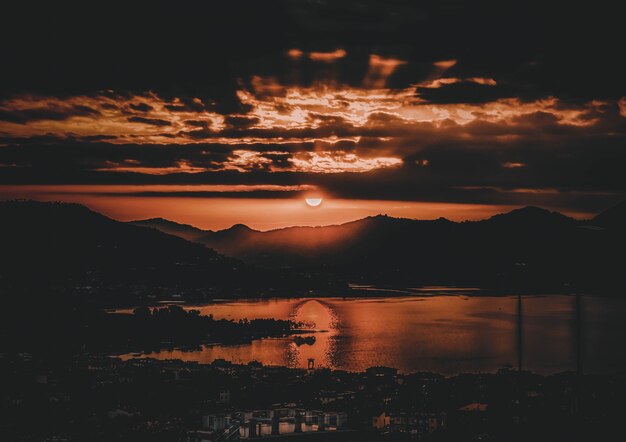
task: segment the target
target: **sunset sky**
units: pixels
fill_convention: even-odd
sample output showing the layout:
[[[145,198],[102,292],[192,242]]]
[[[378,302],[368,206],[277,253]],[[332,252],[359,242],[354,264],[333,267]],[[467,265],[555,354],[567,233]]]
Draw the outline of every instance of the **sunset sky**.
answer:
[[[106,3],[63,6],[55,2],[35,6],[26,1],[7,7],[0,20],[0,198],[78,201],[121,221],[160,216],[214,230],[242,222],[258,229],[339,223],[379,213],[416,218],[478,219],[522,205],[536,205],[584,218],[626,198],[626,100],[622,17],[597,3],[563,8],[543,2],[318,0],[248,1],[207,1],[149,2],[119,7]],[[307,207],[306,196],[325,198],[318,208]]]

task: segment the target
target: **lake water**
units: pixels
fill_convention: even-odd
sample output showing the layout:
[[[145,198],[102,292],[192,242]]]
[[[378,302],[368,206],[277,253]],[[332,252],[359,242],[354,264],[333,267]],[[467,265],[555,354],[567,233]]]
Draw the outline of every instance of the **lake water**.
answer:
[[[276,338],[257,340],[249,344],[231,346],[209,345],[193,351],[163,350],[157,353],[121,355],[125,359],[136,357],[148,357],[209,363],[219,358],[241,363],[252,361],[292,367],[306,367],[309,358],[314,358],[316,366],[355,371],[378,365],[394,367],[403,372],[431,371],[449,374],[464,372],[492,372],[507,364],[517,367],[519,359],[518,342],[522,343],[522,368],[540,373],[551,373],[577,369],[578,360],[584,372],[626,372],[626,301],[615,298],[592,297],[563,295],[523,296],[520,303],[516,296],[490,297],[476,295],[464,296],[440,296],[435,295],[385,298],[345,298],[243,300],[218,302],[192,307],[217,318],[238,319],[270,318],[304,321],[314,326],[316,341],[312,344],[296,345],[292,338]]]

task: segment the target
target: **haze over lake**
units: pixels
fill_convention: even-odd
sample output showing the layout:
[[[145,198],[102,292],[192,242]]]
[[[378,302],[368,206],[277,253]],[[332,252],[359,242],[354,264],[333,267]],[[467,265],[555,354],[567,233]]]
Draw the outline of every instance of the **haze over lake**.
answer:
[[[316,366],[355,371],[378,365],[395,367],[404,372],[431,371],[452,374],[463,372],[493,372],[505,365],[518,366],[518,298],[514,296],[492,297],[462,296],[439,296],[347,299],[339,298],[244,300],[218,302],[193,307],[205,315],[236,320],[262,318],[291,319],[305,322],[315,329],[315,343],[297,345],[291,337],[256,340],[249,344],[229,346],[207,345],[192,351],[170,349],[146,355],[128,354],[121,357],[150,357],[160,359],[177,359],[210,363],[219,358],[237,362],[259,361],[265,364],[306,367],[309,358],[314,358]],[[577,369],[576,297],[567,295],[522,296],[522,368],[541,373],[552,373]],[[580,341],[582,370],[586,372],[620,372],[626,360],[626,348],[623,344],[626,333],[626,300],[616,298],[580,296]]]

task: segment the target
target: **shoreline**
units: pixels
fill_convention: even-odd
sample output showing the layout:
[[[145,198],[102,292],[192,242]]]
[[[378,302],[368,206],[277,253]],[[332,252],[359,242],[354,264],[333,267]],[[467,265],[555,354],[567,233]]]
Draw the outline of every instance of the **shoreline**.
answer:
[[[541,373],[543,372],[523,369],[520,371],[509,365],[505,364],[493,370],[463,371],[448,373],[439,371],[421,370],[404,371],[394,367],[376,365],[360,370],[353,370],[337,368],[316,367],[315,371],[335,373],[346,373],[354,375],[362,375],[372,371],[395,371],[398,376],[421,376],[428,375],[448,379],[465,376],[495,376],[501,373],[508,373],[520,375],[529,375],[542,377],[567,376],[626,378],[626,370],[613,372],[588,372],[578,373],[575,369]],[[97,358],[103,357],[116,359],[123,363],[130,363],[144,361],[148,363],[161,364],[200,366],[207,367],[224,367],[243,368],[253,366],[262,369],[273,369],[286,370],[298,373],[306,373],[308,368],[298,367],[291,367],[280,364],[266,364],[256,360],[245,362],[236,362],[220,358],[205,363],[198,361],[190,361],[174,358],[160,359],[143,355],[143,357],[130,357],[126,359],[121,358],[122,355],[102,354],[94,354],[87,356]]]
[[[310,300],[319,299],[352,300],[382,299],[423,298],[448,297],[481,298],[511,298],[520,296],[524,298],[539,298],[557,296],[578,296],[592,298],[620,299],[622,296],[592,293],[555,292],[535,293],[531,292],[507,293],[494,293],[477,288],[467,289],[440,289],[436,291],[426,291],[421,289],[385,288],[374,287],[365,289],[361,288],[355,291],[355,295],[349,296],[334,294],[315,294],[280,296],[259,297],[249,296],[238,296],[229,298],[221,297],[203,301],[176,299],[163,299],[140,305],[111,307],[102,309],[107,313],[131,313],[136,308],[144,306],[153,308],[171,305],[178,305],[186,309],[191,309],[195,307],[202,307],[214,304],[216,305],[234,302],[256,302],[276,300]]]

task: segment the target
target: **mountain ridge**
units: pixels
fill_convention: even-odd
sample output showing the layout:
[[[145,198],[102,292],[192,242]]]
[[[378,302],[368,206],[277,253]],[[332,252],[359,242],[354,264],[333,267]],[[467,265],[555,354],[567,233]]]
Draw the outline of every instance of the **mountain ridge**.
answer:
[[[130,223],[160,229],[160,224],[169,224],[186,228],[190,227],[199,233],[191,240],[202,243],[208,240],[213,234],[226,237],[237,233],[260,234],[274,234],[289,231],[319,231],[326,229],[345,228],[360,225],[380,225],[386,223],[420,223],[424,224],[431,223],[445,223],[459,225],[467,223],[498,222],[514,220],[519,221],[536,221],[541,219],[572,223],[583,222],[557,212],[534,206],[525,206],[520,208],[479,220],[453,221],[443,217],[432,219],[418,219],[398,217],[394,217],[384,214],[379,214],[353,220],[338,224],[312,226],[298,225],[266,230],[256,230],[242,223],[235,223],[230,227],[218,230],[204,230],[188,224],[182,224],[162,218],[157,218],[133,221]],[[177,235],[176,231],[168,231],[167,233]]]
[[[160,217],[130,221],[129,224],[138,226],[155,228],[160,231],[192,241],[198,237],[206,233],[211,232],[210,230],[204,230],[189,224],[180,223]]]
[[[236,223],[229,227],[217,230],[202,229],[192,225],[169,220],[161,217],[129,221],[130,223],[157,227],[158,224],[162,222],[187,228],[189,227],[203,233],[210,233],[227,232],[233,230],[244,230],[262,233],[267,233],[292,229],[320,229],[350,225],[361,222],[398,221],[419,222],[423,223],[434,222],[444,222],[456,224],[484,222],[510,218],[518,218],[518,214],[525,214],[529,212],[538,213],[543,213],[555,219],[560,219],[564,221],[586,223],[596,219],[599,215],[588,220],[578,220],[556,211],[552,211],[536,206],[524,206],[504,213],[497,214],[487,218],[476,220],[471,220],[455,221],[442,217],[431,219],[408,218],[402,217],[395,217],[380,213],[376,215],[372,215],[338,224],[318,225],[297,225],[265,230],[261,230],[255,229],[243,223]]]
[[[416,220],[377,215],[337,225],[311,227],[305,226],[259,231],[240,224],[219,231],[204,231],[194,242],[159,231],[157,227],[190,231],[188,226],[156,218],[150,226],[116,221],[76,204],[28,202],[3,202],[0,206],[4,229],[0,230],[0,239],[5,247],[0,270],[0,286],[11,281],[16,288],[24,283],[45,286],[67,280],[66,287],[90,286],[106,292],[136,290],[140,298],[149,292],[176,293],[231,293],[243,290],[252,296],[267,287],[291,289],[299,274],[298,287],[324,287],[335,291],[349,283],[412,287],[430,285],[452,285],[488,288],[525,287],[558,290],[576,288],[586,290],[597,287],[626,288],[623,272],[626,262],[622,252],[626,246],[626,228],[615,222],[600,226],[593,220],[578,221],[558,213],[534,207],[522,208],[484,220],[457,222],[444,219]],[[612,219],[610,211],[603,221]]]
[[[608,284],[621,283],[616,261],[609,259],[626,245],[624,229],[618,224],[596,226],[594,219],[578,220],[554,211],[532,206],[526,206],[481,220],[456,222],[445,219],[420,220],[377,215],[330,226],[298,226],[262,231],[240,226],[203,235],[195,240],[221,253],[261,267],[272,268],[290,267],[308,269],[323,269],[345,275],[350,281],[379,283],[472,284],[478,286],[494,283],[498,285],[519,284],[548,285],[561,288],[578,284],[590,286],[604,278]]]

